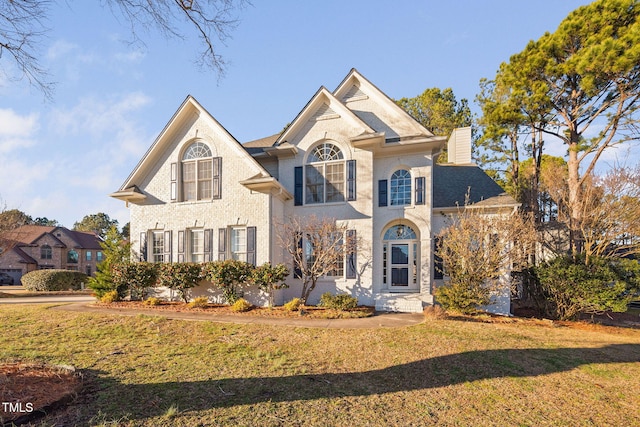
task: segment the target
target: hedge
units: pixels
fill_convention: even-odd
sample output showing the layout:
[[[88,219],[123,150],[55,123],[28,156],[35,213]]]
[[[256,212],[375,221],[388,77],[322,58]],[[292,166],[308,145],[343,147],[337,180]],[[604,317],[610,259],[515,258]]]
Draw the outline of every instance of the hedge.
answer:
[[[23,286],[30,291],[53,291],[78,290],[82,288],[82,285],[87,283],[89,277],[85,274],[77,271],[54,269],[47,269],[45,270],[35,270],[24,275],[21,279]]]

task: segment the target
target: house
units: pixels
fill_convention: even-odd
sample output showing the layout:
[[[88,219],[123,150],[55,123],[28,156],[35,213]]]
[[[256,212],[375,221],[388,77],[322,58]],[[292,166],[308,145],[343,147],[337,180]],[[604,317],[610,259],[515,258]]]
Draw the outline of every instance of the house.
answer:
[[[341,268],[333,275],[321,279],[309,302],[314,304],[324,292],[346,292],[357,297],[360,304],[375,305],[378,310],[419,311],[433,302],[433,291],[441,279],[434,271],[434,237],[446,223],[446,217],[464,204],[467,192],[472,202],[484,203],[490,209],[512,209],[517,203],[471,161],[471,132],[469,128],[457,129],[450,138],[436,136],[422,126],[356,70],[352,69],[333,92],[321,86],[283,133],[241,144],[191,96],[187,97],[118,191],[110,195],[126,202],[130,208],[132,245],[139,251],[141,259],[156,262],[203,261],[234,258],[258,265],[266,262],[292,264],[276,239],[278,225],[292,216],[305,217],[314,214],[319,217],[335,218],[362,242],[354,268]],[[278,295],[281,303],[300,295],[300,280],[289,276],[289,287]],[[450,164],[436,165],[437,159],[447,142]],[[257,291],[248,295],[256,304],[264,301]],[[215,297],[215,292],[202,287],[197,291]],[[508,304],[497,311],[508,311]]]
[[[102,260],[102,250],[99,237],[92,233],[69,230],[65,227],[26,225],[3,233],[0,237],[0,245],[4,250],[0,251],[0,271],[8,273],[14,278],[14,283],[18,284],[22,276],[31,271],[39,269],[62,269],[80,271],[90,276],[95,273],[97,264]]]

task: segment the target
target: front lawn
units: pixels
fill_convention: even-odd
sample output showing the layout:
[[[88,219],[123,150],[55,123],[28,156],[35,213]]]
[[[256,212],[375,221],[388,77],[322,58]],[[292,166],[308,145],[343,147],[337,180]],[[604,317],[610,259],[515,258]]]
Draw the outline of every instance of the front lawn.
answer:
[[[0,362],[19,361],[72,365],[85,373],[85,392],[65,411],[54,413],[37,426],[83,425],[168,426],[222,425],[255,426],[378,426],[456,425],[537,426],[632,426],[640,420],[640,330],[593,326],[569,327],[534,321],[491,323],[455,320],[432,320],[414,327],[342,330],[179,321],[144,315],[132,317],[51,310],[44,306],[1,306]]]

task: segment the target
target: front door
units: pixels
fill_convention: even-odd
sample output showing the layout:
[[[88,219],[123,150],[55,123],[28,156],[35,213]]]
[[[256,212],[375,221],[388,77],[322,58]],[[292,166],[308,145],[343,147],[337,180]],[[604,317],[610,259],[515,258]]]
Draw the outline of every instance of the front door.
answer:
[[[409,244],[402,244],[392,243],[391,245],[391,287],[403,287],[407,288],[409,284]]]
[[[419,285],[418,282],[419,273],[418,268],[418,240],[415,232],[410,227],[397,225],[389,228],[386,232],[383,239],[383,283],[389,291],[403,292],[417,290]]]

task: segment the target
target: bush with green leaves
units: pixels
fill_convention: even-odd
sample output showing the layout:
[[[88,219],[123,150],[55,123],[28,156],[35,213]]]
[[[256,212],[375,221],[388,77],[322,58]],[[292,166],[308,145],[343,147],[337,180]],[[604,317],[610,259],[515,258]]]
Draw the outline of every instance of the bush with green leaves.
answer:
[[[113,226],[106,232],[104,239],[100,244],[104,257],[102,261],[97,264],[97,270],[94,277],[89,278],[88,287],[93,290],[95,295],[99,298],[105,293],[111,291],[117,291],[120,299],[126,297],[128,290],[128,286],[124,286],[116,287],[112,278],[112,271],[113,265],[125,263],[129,262],[131,250],[131,244],[125,240],[118,231],[117,227]]]
[[[640,276],[640,268],[636,260],[613,259],[591,256],[587,264],[584,256],[561,256],[532,269],[530,278],[526,282],[528,293],[534,296],[533,300],[539,313],[548,318],[564,320],[574,319],[581,314],[595,314],[607,311],[620,312],[626,311],[628,303],[637,289]]]
[[[158,285],[170,288],[178,292],[185,304],[189,302],[189,297],[190,289],[197,286],[202,279],[202,275],[201,264],[195,263],[168,263],[159,265]]]
[[[202,265],[202,271],[201,278],[210,282],[215,286],[222,290],[223,296],[228,304],[233,304],[244,295],[238,288],[249,283],[251,279],[252,275],[253,266],[245,262],[236,260],[226,260],[224,261],[215,261],[206,263]]]
[[[435,294],[437,301],[445,310],[465,314],[473,314],[477,312],[479,307],[490,305],[490,289],[485,284],[469,281],[451,281],[445,285],[437,288]]]
[[[319,305],[323,307],[336,310],[345,311],[353,309],[357,307],[357,298],[347,294],[332,294],[328,292],[321,295]]]
[[[36,270],[23,275],[21,279],[23,286],[30,291],[55,291],[78,290],[82,288],[82,285],[87,283],[88,279],[87,275],[83,273],[75,271],[56,269],[48,269],[44,270]]]
[[[137,262],[135,263],[122,263],[113,265],[111,271],[112,281],[114,285],[115,289],[128,289],[131,300],[143,300],[150,288],[156,287],[158,276],[158,264],[146,262]]]
[[[289,274],[288,268],[283,264],[278,264],[273,267],[270,263],[266,263],[253,269],[251,277],[251,282],[269,295],[269,305],[274,306],[274,290],[288,288],[288,286],[284,281]]]

